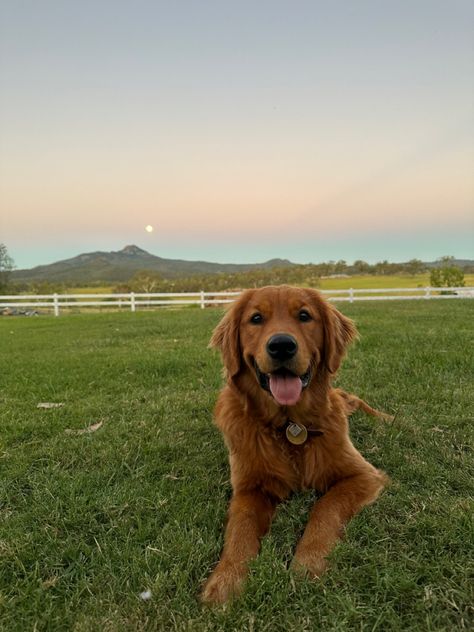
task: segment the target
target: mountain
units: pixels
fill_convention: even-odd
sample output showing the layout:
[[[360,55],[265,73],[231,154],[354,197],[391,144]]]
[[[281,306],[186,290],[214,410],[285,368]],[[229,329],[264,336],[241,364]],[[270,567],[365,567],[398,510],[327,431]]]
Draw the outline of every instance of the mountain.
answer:
[[[458,259],[454,258],[449,265],[458,267],[462,269],[467,268],[472,268],[474,265],[474,260],[470,259]],[[441,267],[444,263],[439,260],[435,261],[429,262],[424,262],[424,264],[428,269]]]
[[[201,261],[192,261],[167,259],[156,256],[134,245],[129,245],[118,251],[106,252],[100,251],[81,254],[75,257],[50,264],[38,266],[31,269],[14,270],[11,275],[12,281],[21,282],[39,282],[44,281],[60,283],[87,283],[99,281],[108,282],[119,282],[128,281],[138,270],[151,270],[160,274],[165,278],[170,279],[202,274],[232,273],[245,271],[257,268],[268,268],[283,267],[296,265],[285,259],[273,259],[260,264],[224,264]]]

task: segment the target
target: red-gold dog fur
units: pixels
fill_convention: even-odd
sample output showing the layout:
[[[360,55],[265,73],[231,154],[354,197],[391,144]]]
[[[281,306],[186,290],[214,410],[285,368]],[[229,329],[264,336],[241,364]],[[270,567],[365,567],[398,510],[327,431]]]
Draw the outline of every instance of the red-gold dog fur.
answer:
[[[341,536],[345,523],[366,505],[375,501],[385,484],[386,476],[366,461],[353,445],[348,433],[348,415],[359,407],[373,415],[384,416],[356,397],[330,385],[348,347],[357,334],[354,324],[313,290],[281,286],[245,291],[231,307],[214,331],[210,344],[221,351],[225,369],[226,385],[221,392],[215,410],[216,423],[222,432],[228,449],[233,492],[221,559],[204,586],[202,600],[208,603],[222,603],[241,592],[248,570],[248,561],[257,555],[261,538],[268,530],[276,505],[295,491],[313,488],[324,494],[314,505],[305,531],[297,546],[291,567],[317,578],[325,571],[327,556]],[[285,333],[297,341],[297,352],[286,365],[297,376],[303,375],[310,366],[311,379],[295,405],[280,405],[268,390],[262,388],[257,372],[270,375],[275,366],[268,352],[268,342],[272,336]],[[281,430],[289,419],[322,432],[310,435],[304,445],[292,445]]]

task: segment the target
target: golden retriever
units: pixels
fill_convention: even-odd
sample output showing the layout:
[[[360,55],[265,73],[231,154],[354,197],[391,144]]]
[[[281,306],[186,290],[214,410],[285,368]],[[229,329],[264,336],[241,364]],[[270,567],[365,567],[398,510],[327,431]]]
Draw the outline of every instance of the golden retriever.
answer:
[[[315,504],[304,533],[296,548],[291,568],[317,578],[326,570],[326,558],[340,537],[346,522],[365,506],[375,501],[388,478],[364,459],[351,442],[348,430],[348,415],[358,408],[375,415],[386,417],[355,396],[332,387],[332,381],[351,342],[357,335],[355,324],[329,303],[315,290],[285,286],[271,286],[244,292],[232,305],[214,331],[209,345],[221,351],[226,379],[215,409],[215,419],[228,448],[233,490],[221,559],[205,584],[201,597],[205,603],[222,603],[241,592],[248,570],[248,562],[257,555],[261,538],[268,529],[277,504],[295,491],[313,488],[324,494]]]

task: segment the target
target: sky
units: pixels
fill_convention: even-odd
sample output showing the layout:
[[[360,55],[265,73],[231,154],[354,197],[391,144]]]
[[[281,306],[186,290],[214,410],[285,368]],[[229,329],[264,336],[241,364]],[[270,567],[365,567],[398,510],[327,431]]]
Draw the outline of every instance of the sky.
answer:
[[[334,0],[252,0],[169,0],[18,0],[0,3],[0,240],[21,269],[97,250],[118,250],[131,243],[162,257],[227,262],[257,262],[278,256],[297,262],[432,259],[445,255],[474,259],[474,3],[466,0]]]

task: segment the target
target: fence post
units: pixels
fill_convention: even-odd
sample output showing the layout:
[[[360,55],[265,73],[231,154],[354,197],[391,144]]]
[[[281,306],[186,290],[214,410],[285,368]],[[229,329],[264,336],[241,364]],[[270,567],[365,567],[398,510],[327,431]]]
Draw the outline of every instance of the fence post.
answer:
[[[205,307],[205,298],[204,291],[201,291],[200,294],[200,303],[201,309],[204,309]]]
[[[354,294],[352,286],[349,290],[350,303],[353,303],[354,299]]]
[[[130,293],[131,301],[131,311],[134,312],[136,311],[135,297],[135,293],[133,292]]]
[[[426,299],[430,299],[431,295],[431,288],[429,287],[425,287],[425,294],[424,298]]]
[[[54,310],[54,314],[56,317],[59,316],[59,304],[58,295],[56,292],[53,296]]]

